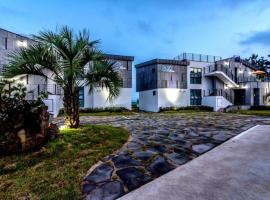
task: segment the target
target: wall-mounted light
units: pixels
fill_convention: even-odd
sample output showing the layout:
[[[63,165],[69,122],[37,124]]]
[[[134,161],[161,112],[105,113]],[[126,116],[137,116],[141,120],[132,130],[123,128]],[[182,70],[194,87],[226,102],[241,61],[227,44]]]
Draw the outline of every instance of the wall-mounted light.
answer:
[[[227,66],[229,66],[230,62],[229,64],[229,61],[224,61],[224,65]]]
[[[22,47],[26,48],[27,46],[27,41],[16,40],[18,41],[16,43],[18,47]]]
[[[239,70],[239,74],[243,74],[244,71],[241,69]]]

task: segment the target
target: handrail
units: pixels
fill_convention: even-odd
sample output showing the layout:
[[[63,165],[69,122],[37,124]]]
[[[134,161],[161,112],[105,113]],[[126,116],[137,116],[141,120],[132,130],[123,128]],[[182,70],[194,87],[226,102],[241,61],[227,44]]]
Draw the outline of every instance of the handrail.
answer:
[[[214,89],[210,90],[210,89],[208,90],[204,90],[204,96],[222,96],[226,99],[231,102],[233,102],[233,98],[232,95],[231,95],[223,89]],[[208,91],[208,94],[206,94],[206,91]]]

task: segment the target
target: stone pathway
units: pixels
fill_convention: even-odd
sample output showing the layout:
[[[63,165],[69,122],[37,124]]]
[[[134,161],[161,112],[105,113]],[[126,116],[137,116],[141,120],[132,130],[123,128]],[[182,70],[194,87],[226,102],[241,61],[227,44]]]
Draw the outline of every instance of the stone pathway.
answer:
[[[131,116],[89,117],[85,116],[81,117],[81,123],[85,124],[89,123],[96,124],[109,124],[116,127],[124,127],[130,131],[132,137],[130,142],[113,155],[110,155],[103,159],[101,163],[92,170],[85,176],[82,188],[82,192],[87,200],[93,200],[104,199],[108,200],[117,198],[164,174],[181,165],[195,158],[236,135],[258,124],[270,124],[270,118],[218,113],[192,113],[190,114],[140,114]],[[63,123],[62,119],[57,119],[59,124]]]

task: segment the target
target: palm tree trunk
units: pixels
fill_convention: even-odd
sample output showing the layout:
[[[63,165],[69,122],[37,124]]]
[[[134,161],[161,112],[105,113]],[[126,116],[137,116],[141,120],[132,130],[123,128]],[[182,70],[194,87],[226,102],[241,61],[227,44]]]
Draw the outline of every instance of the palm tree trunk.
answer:
[[[78,128],[79,124],[79,91],[77,87],[73,92],[71,88],[64,88],[64,100],[63,98],[64,104],[64,108],[66,116],[65,120],[65,124],[67,127],[74,128]]]

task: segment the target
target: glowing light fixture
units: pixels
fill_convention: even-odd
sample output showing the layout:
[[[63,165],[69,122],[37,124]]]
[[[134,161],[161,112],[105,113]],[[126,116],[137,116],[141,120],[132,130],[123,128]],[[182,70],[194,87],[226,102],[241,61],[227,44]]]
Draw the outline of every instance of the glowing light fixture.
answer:
[[[63,130],[67,128],[67,126],[63,125],[62,124],[59,128],[59,130]]]
[[[229,66],[229,61],[224,61],[224,65],[227,66]]]
[[[27,45],[27,41],[16,40],[18,41],[16,42],[18,47],[22,47],[25,48],[29,45]]]

